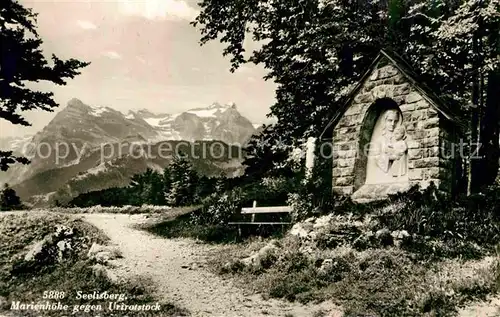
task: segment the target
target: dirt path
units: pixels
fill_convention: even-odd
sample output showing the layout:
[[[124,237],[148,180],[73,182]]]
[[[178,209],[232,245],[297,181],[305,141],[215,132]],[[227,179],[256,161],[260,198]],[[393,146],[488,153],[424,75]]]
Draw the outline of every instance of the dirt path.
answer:
[[[482,301],[474,303],[467,307],[465,307],[459,310],[457,316],[460,317],[496,317],[500,316],[500,297],[494,296],[495,297],[490,297],[488,301]]]
[[[129,226],[146,221],[144,216],[136,215],[132,216],[124,215],[90,214],[84,216],[86,220],[105,232],[116,245],[122,250],[124,258],[117,261],[119,268],[117,273],[130,276],[139,275],[148,275],[157,283],[158,294],[163,300],[172,302],[189,310],[193,316],[283,316],[308,317],[321,310],[330,312],[327,316],[342,316],[330,303],[312,307],[289,303],[276,300],[263,300],[260,295],[249,295],[232,285],[230,281],[222,279],[206,270],[203,266],[207,252],[213,247],[196,243],[191,240],[177,239],[173,240],[160,238]]]

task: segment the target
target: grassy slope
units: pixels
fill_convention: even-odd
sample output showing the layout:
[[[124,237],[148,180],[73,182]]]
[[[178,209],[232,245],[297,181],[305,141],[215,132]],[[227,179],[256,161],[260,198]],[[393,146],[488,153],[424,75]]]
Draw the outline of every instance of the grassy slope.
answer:
[[[64,291],[68,296],[60,302],[67,305],[94,304],[106,304],[101,300],[79,300],[75,298],[76,292],[81,291],[88,293],[95,291],[102,292],[127,294],[127,304],[154,303],[155,301],[150,292],[149,281],[141,279],[124,284],[115,284],[108,279],[95,274],[91,268],[92,263],[84,256],[93,242],[104,244],[108,239],[98,229],[87,223],[71,216],[53,213],[37,213],[23,212],[18,214],[4,215],[0,216],[0,296],[4,297],[6,301],[0,309],[4,311],[9,310],[11,301],[20,301],[25,303],[36,302],[43,302],[42,297],[44,291]],[[54,227],[59,224],[65,225],[73,228],[83,235],[87,237],[85,246],[75,259],[58,265],[42,268],[34,272],[12,273],[13,264],[19,261],[27,251],[27,247],[34,242],[42,239],[45,235],[54,231]],[[184,311],[170,304],[162,304],[162,311],[153,313],[133,313],[134,316],[174,316],[185,315]],[[112,313],[105,311],[99,316],[126,316],[126,313]],[[51,313],[44,312],[42,316],[60,316],[61,312],[56,311]],[[23,316],[39,316],[41,315],[22,311]],[[88,313],[79,313],[79,316],[92,316]]]
[[[498,292],[498,265],[496,259],[490,256],[479,260],[464,261],[457,259],[450,259],[434,262],[425,262],[415,259],[415,255],[395,247],[369,249],[364,251],[357,251],[349,247],[340,247],[333,249],[315,249],[307,256],[299,247],[299,243],[288,238],[277,240],[281,250],[263,260],[264,264],[256,268],[246,267],[237,260],[246,257],[266,244],[266,241],[256,241],[239,244],[228,245],[214,252],[211,257],[211,266],[214,272],[232,277],[243,287],[270,297],[279,298],[306,303],[327,300],[332,300],[345,308],[345,316],[453,316],[458,308],[472,300],[483,299],[488,295]],[[327,272],[319,270],[321,262],[316,259],[332,259],[333,265]]]
[[[191,223],[189,214],[146,228],[149,232],[166,238],[181,237],[195,238],[211,243],[224,243],[211,254],[211,267],[215,273],[222,274],[235,279],[242,287],[269,297],[282,298],[292,301],[309,302],[331,300],[344,307],[346,316],[453,316],[458,308],[473,300],[482,299],[498,291],[499,271],[497,257],[490,255],[464,261],[458,257],[429,256],[427,253],[441,254],[436,250],[406,249],[394,246],[369,248],[365,250],[355,250],[349,244],[334,248],[313,247],[309,252],[304,252],[304,242],[289,236],[274,235],[280,246],[279,251],[264,260],[265,264],[256,269],[245,267],[239,260],[249,256],[254,252],[265,246],[268,240],[248,238],[239,239],[234,228],[226,226],[198,226]],[[331,259],[334,265],[327,272],[322,272],[319,268],[323,259]]]

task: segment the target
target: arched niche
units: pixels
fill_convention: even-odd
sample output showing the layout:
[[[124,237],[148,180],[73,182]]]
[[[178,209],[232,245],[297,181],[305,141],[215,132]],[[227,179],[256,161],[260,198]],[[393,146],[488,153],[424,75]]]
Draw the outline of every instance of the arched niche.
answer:
[[[407,159],[406,132],[404,128],[403,116],[396,102],[389,98],[382,98],[375,101],[369,108],[366,113],[362,124],[359,142],[358,154],[355,164],[354,190],[357,190],[366,184],[383,184],[404,182],[408,182]]]

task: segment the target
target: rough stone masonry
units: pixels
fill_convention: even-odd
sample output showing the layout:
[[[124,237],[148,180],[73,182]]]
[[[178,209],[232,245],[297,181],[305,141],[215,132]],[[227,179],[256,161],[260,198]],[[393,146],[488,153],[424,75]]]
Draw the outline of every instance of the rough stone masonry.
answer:
[[[451,193],[455,190],[460,159],[458,146],[459,122],[449,110],[429,90],[418,83],[407,65],[382,51],[353,92],[343,112],[331,121],[332,128],[333,160],[332,180],[333,191],[345,195],[351,195],[355,201],[369,201],[383,198],[390,194],[405,190],[416,184],[426,187],[433,181],[442,192]]]

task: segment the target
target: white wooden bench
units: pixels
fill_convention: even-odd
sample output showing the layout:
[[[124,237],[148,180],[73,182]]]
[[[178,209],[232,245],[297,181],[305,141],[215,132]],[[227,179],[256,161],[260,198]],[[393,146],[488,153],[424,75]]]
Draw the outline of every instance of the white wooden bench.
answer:
[[[251,215],[251,221],[243,222],[229,222],[228,225],[238,225],[238,231],[241,236],[241,225],[280,225],[282,226],[287,225],[292,223],[290,222],[285,222],[281,221],[277,222],[264,222],[260,221],[256,222],[255,219],[256,214],[269,214],[286,213],[290,213],[293,209],[289,206],[284,206],[262,207],[257,207],[257,203],[255,200],[252,207],[242,208],[241,213],[243,215]]]

